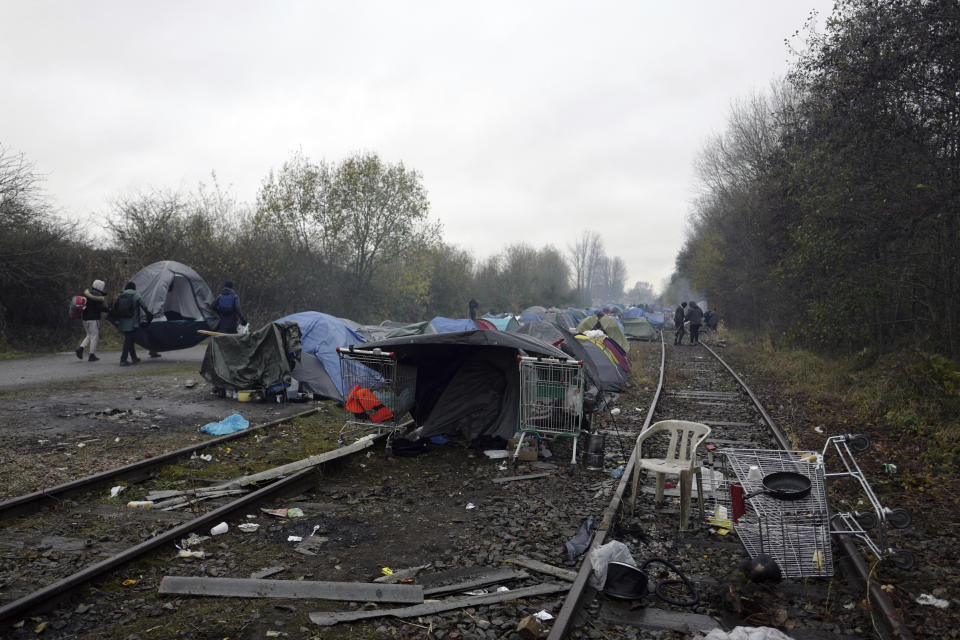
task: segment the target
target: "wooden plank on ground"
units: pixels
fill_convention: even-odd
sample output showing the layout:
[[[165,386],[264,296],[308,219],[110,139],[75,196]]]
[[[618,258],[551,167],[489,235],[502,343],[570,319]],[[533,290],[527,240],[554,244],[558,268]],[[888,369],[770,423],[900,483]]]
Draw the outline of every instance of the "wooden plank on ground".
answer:
[[[524,556],[519,556],[511,561],[518,565],[537,572],[556,577],[572,582],[576,579],[577,572],[570,570],[561,568]]]
[[[475,578],[457,583],[425,589],[423,590],[424,597],[467,591],[467,590],[492,584],[526,578],[531,576],[527,572],[511,569],[498,569],[485,574],[480,575]]]
[[[676,611],[660,609],[655,607],[643,607],[632,610],[620,603],[613,604],[605,602],[598,617],[603,623],[619,625],[626,625],[649,630],[671,630],[689,634],[707,634],[713,629],[721,627],[711,616],[684,611]]]
[[[535,474],[528,474],[520,476],[512,476],[498,477],[493,479],[493,482],[499,484],[516,481],[537,479],[550,476],[552,473],[539,473]]]
[[[368,602],[423,603],[422,586],[403,584],[395,585],[370,583],[257,579],[165,576],[160,584],[159,593],[170,594],[237,597],[301,598],[344,601]]]
[[[569,590],[569,585],[565,584],[548,583],[509,591],[477,596],[455,598],[408,607],[389,609],[335,612],[314,612],[309,614],[312,622],[320,626],[331,626],[339,623],[386,616],[401,618],[435,614],[456,609],[493,604],[519,599],[551,594]]]

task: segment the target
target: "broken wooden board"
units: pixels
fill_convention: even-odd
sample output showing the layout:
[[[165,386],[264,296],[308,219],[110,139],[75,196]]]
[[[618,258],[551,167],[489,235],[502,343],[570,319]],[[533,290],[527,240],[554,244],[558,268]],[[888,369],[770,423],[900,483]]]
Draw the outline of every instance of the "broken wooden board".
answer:
[[[629,625],[640,629],[657,630],[671,630],[689,634],[706,634],[715,628],[720,628],[719,624],[710,616],[683,611],[666,610],[653,607],[643,607],[631,610],[628,603],[605,601],[596,618],[603,623],[617,625]]]
[[[572,582],[576,580],[577,572],[561,568],[524,556],[519,556],[511,561],[525,568]]]
[[[549,583],[509,591],[477,596],[455,598],[408,607],[389,609],[335,612],[314,612],[309,614],[312,622],[320,626],[331,626],[339,623],[386,616],[401,618],[435,614],[440,612],[469,607],[486,605],[561,592],[569,591],[569,585]]]
[[[509,569],[499,569],[478,576],[472,579],[456,583],[424,589],[424,597],[461,592],[471,589],[501,582],[505,582],[530,577],[530,574],[524,571]]]
[[[494,478],[492,481],[499,484],[516,481],[537,479],[547,477],[553,474],[547,473],[538,473],[536,474],[530,474],[519,476],[507,476]]]
[[[396,585],[367,583],[287,580],[165,576],[159,588],[159,593],[168,594],[237,597],[299,598],[362,602],[423,603],[422,586],[402,584]]]

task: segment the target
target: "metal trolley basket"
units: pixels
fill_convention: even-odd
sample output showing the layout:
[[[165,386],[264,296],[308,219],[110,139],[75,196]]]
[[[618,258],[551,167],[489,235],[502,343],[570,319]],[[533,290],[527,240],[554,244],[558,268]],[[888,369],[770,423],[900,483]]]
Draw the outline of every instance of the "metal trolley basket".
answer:
[[[584,380],[583,365],[581,361],[552,358],[518,356],[520,379],[519,431],[521,435],[513,456],[515,461],[527,434],[551,437],[573,437],[573,451],[571,463],[576,462],[577,442],[581,428],[583,413]]]
[[[728,510],[734,521],[733,526],[752,559],[764,555],[772,556],[784,577],[832,576],[834,570],[832,557],[830,521],[825,489],[825,472],[822,460],[815,452],[748,449],[723,449],[725,467],[734,473],[736,480],[728,479],[728,473],[720,474],[720,484],[714,492],[715,502]],[[796,472],[810,479],[810,494],[801,499],[783,500],[764,494],[762,477],[777,472]],[[731,496],[737,494],[746,500],[750,508],[739,514]],[[759,467],[759,474],[751,478],[750,467]]]
[[[340,430],[338,444],[343,446],[348,438],[358,438],[368,434],[389,433],[386,446],[388,454],[392,453],[392,443],[400,429],[401,420],[414,404],[416,377],[416,366],[399,362],[395,353],[382,351],[378,349],[361,349],[352,347],[336,349],[340,360],[341,379],[344,396],[345,423]]]

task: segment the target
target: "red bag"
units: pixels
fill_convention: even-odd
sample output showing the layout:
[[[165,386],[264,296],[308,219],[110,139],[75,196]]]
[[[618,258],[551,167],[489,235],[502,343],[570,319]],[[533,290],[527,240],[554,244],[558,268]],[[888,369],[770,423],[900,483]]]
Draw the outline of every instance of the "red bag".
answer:
[[[70,304],[70,319],[81,319],[83,311],[84,311],[87,305],[87,298],[81,295],[73,297]]]

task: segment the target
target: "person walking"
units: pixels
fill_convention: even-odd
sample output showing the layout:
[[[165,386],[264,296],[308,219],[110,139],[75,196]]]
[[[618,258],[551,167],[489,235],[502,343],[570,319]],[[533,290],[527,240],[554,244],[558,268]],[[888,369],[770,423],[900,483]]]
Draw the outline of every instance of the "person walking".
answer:
[[[681,345],[683,337],[685,334],[684,323],[685,325],[685,310],[688,302],[682,302],[677,308],[674,313],[675,335],[675,345]]]
[[[139,363],[141,359],[136,355],[135,344],[135,333],[141,327],[140,316],[141,309],[146,317],[146,325],[152,321],[153,315],[145,305],[136,288],[136,284],[131,281],[126,284],[123,291],[119,295],[113,305],[111,311],[112,317],[116,319],[118,328],[124,336],[124,340],[120,363],[121,367]]]
[[[703,312],[695,301],[690,301],[688,309],[685,316],[690,323],[690,344],[695,345],[699,344],[699,332],[703,317]]]
[[[88,347],[88,361],[95,362],[99,360],[96,354],[99,341],[100,327],[100,321],[103,314],[108,312],[105,293],[105,283],[101,280],[94,280],[91,287],[84,290],[83,296],[88,300],[86,306],[82,312],[81,319],[86,335],[75,352],[78,358],[82,360],[84,349]]]
[[[239,297],[233,288],[233,284],[232,280],[227,280],[216,301],[216,308],[220,318],[218,329],[219,333],[232,334],[237,333],[238,324],[246,324],[246,320],[241,309]]]

